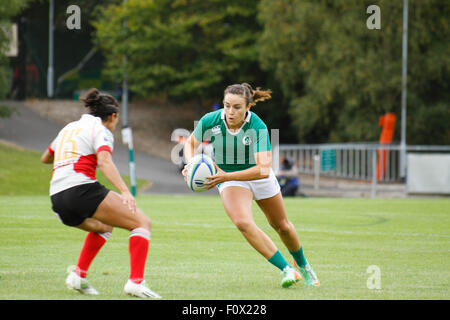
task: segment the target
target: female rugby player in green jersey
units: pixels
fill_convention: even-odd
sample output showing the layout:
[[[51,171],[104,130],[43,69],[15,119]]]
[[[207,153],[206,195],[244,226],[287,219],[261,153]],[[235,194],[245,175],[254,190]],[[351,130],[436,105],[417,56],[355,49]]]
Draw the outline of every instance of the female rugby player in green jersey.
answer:
[[[302,274],[306,285],[319,286],[320,282],[305,257],[294,226],[287,217],[279,185],[271,167],[271,148],[267,126],[250,108],[258,102],[271,98],[271,91],[254,90],[248,83],[230,85],[225,89],[223,102],[224,108],[204,115],[185,144],[184,151],[187,163],[182,173],[185,177],[190,160],[194,155],[194,151],[204,140],[210,140],[214,147],[214,156],[217,172],[206,184],[211,188],[217,185],[226,212],[232,221],[250,244],[254,248],[271,263],[282,271],[283,277],[281,283],[282,287],[289,287],[302,279],[301,275],[287,262],[270,238],[255,224],[252,214],[252,203],[254,199],[266,216],[269,223],[277,232],[294,259],[294,264]]]

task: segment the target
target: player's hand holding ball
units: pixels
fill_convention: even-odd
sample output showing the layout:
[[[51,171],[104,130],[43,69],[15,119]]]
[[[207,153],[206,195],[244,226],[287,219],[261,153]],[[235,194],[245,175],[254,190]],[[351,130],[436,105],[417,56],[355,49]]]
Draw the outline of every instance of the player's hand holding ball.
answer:
[[[228,180],[227,177],[227,173],[225,172],[221,169],[214,163],[214,165],[216,169],[216,174],[211,176],[208,176],[207,178],[208,180],[204,183],[208,190],[212,188],[218,184],[222,183]]]
[[[186,176],[188,171],[189,165],[190,164],[186,164],[184,167],[183,171],[182,169],[182,174],[184,178],[185,182],[187,182],[187,178]]]
[[[182,173],[188,186],[192,191],[197,192],[202,192],[210,189],[220,182],[216,182],[219,174],[221,176],[225,173],[217,167],[213,161],[208,155],[203,154],[199,154],[194,156],[184,168]]]

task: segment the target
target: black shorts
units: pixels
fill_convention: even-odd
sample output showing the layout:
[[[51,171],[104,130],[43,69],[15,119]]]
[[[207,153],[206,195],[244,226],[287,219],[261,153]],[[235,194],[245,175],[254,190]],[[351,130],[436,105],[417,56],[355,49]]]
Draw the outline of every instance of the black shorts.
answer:
[[[110,190],[97,182],[93,183],[90,183],[76,186],[62,191],[51,196],[52,208],[54,212],[58,215],[60,219],[65,225],[72,226],[76,226],[82,223],[86,218],[90,218],[95,212]]]

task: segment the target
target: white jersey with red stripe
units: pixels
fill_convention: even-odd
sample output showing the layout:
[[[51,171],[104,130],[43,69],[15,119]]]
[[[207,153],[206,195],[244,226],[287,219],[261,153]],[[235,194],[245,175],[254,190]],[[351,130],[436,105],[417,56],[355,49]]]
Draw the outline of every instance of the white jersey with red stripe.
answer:
[[[50,195],[52,195],[75,186],[90,183],[96,182],[97,154],[100,151],[105,150],[112,153],[113,149],[114,139],[113,134],[102,123],[101,119],[85,113],[80,120],[69,123],[61,130],[55,139],[48,148],[49,152],[54,154],[53,173],[50,185]]]

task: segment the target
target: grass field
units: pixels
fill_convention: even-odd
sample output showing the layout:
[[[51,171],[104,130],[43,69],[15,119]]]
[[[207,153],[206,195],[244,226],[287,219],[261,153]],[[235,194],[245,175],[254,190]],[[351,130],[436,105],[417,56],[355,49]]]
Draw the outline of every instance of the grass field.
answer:
[[[280,287],[281,273],[251,248],[226,216],[218,196],[137,196],[137,203],[153,221],[152,239],[146,269],[146,279],[151,288],[168,300],[206,300],[210,299],[229,300],[357,299],[450,299],[450,199],[349,199],[291,198],[285,200],[289,217],[296,227],[306,255],[321,281],[321,286],[317,288],[306,287],[302,284],[286,290]],[[128,231],[116,229],[91,266],[89,280],[102,294],[97,297],[88,297],[66,289],[64,284],[67,268],[76,263],[85,235],[83,231],[62,225],[51,210],[50,200],[47,196],[51,167],[39,163],[39,153],[0,145],[0,300],[21,299],[128,299],[122,292],[129,273]],[[258,225],[269,234],[285,257],[292,261],[288,252],[276,234],[269,226],[259,208],[254,204],[254,217]],[[372,274],[367,273],[368,266],[376,266],[380,269],[381,289],[369,289],[367,283]],[[140,185],[147,183],[139,180]]]
[[[42,164],[40,161],[41,153],[33,150],[27,150],[14,146],[10,146],[0,142],[0,195],[47,195],[49,190],[49,182],[51,178],[52,170],[52,166],[47,164]],[[97,177],[100,182],[109,188],[112,188],[112,186],[98,169],[97,172]],[[137,183],[140,188],[145,188],[149,184],[146,180],[138,179]],[[126,183],[129,184],[129,177],[122,176]]]
[[[320,288],[312,288],[301,285],[288,289],[281,288],[279,271],[269,264],[251,248],[227,218],[218,197],[160,196],[138,196],[138,205],[153,219],[152,239],[146,271],[147,282],[166,299],[338,299],[449,299],[450,262],[449,257],[450,231],[450,200],[413,199],[407,200],[287,199],[286,204],[290,218],[298,230],[305,252],[321,281]],[[129,271],[127,242],[128,232],[117,228],[90,268],[90,282],[102,293],[98,298],[87,297],[66,289],[64,283],[67,266],[75,264],[84,238],[84,232],[63,226],[51,211],[49,199],[45,196],[0,196],[0,299],[126,299],[122,292]],[[287,258],[288,253],[275,233],[268,225],[258,207],[254,206],[254,215],[257,222],[272,238]],[[370,265],[377,265],[381,271],[381,289],[369,290],[366,284],[370,274],[365,272]]]

